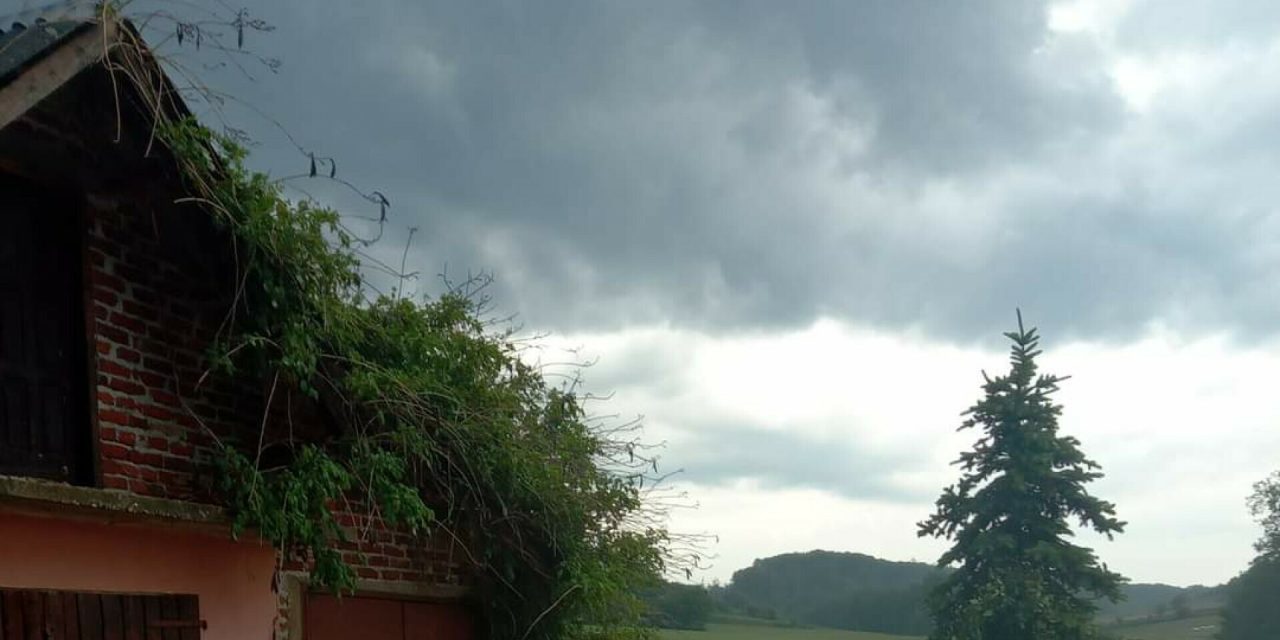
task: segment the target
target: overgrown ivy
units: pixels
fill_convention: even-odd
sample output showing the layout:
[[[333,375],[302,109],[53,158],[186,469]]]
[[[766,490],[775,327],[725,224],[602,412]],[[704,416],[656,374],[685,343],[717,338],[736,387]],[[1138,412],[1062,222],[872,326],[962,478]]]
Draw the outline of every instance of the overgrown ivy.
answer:
[[[208,358],[222,373],[257,377],[305,393],[340,415],[341,436],[318,442],[294,443],[287,463],[266,469],[259,442],[225,443],[218,460],[219,489],[234,517],[235,534],[250,528],[290,556],[308,559],[313,583],[347,591],[355,586],[355,574],[337,547],[348,536],[331,507],[353,497],[389,524],[424,536],[443,526],[465,546],[479,570],[480,603],[486,605],[492,638],[551,638],[644,633],[637,624],[642,607],[635,594],[662,572],[669,535],[660,523],[644,517],[643,493],[633,475],[611,468],[606,459],[632,447],[593,426],[574,392],[550,384],[539,369],[523,361],[514,334],[486,322],[481,305],[463,291],[452,291],[430,300],[367,293],[353,239],[332,210],[285,198],[276,182],[245,167],[244,149],[190,119],[161,127],[161,136],[179,162],[195,202],[205,206],[228,233],[241,272],[233,310]]]

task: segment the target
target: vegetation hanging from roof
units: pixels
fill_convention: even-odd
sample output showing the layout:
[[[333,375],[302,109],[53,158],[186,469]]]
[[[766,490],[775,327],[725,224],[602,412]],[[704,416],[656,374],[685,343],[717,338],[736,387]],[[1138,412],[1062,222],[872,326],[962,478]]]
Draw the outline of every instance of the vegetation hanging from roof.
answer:
[[[323,392],[337,395],[346,431],[326,444],[298,444],[289,465],[268,470],[258,464],[262,443],[226,443],[219,465],[222,490],[235,517],[236,532],[251,527],[286,552],[311,559],[313,581],[341,590],[355,587],[355,574],[335,545],[346,538],[329,505],[355,493],[387,523],[418,533],[444,527],[486,572],[494,637],[561,637],[574,629],[633,627],[642,611],[636,589],[651,583],[663,570],[667,531],[646,517],[639,476],[606,464],[622,455],[635,461],[637,443],[592,426],[573,390],[550,385],[539,369],[523,361],[511,331],[493,331],[465,286],[433,300],[418,301],[392,294],[367,297],[352,248],[354,242],[333,211],[285,199],[268,177],[244,169],[244,149],[188,119],[162,128],[161,136],[180,161],[194,191],[232,236],[242,271],[232,318],[209,357],[223,373],[257,376],[299,389],[318,400]],[[440,496],[444,507],[429,508],[423,496]]]
[[[244,147],[188,118],[170,118],[174,98],[135,31],[125,28],[106,60],[109,71],[133,87],[156,118],[155,137],[173,153],[190,196],[178,201],[208,210],[230,240],[239,270],[235,300],[208,356],[213,371],[270,380],[271,397],[280,389],[295,389],[325,404],[344,426],[340,435],[321,442],[286,442],[288,463],[268,467],[262,459],[271,429],[270,398],[257,441],[219,441],[218,485],[234,518],[233,534],[252,529],[288,556],[308,563],[313,583],[341,591],[354,589],[357,577],[337,547],[349,536],[331,508],[353,498],[373,517],[421,537],[443,532],[465,551],[480,577],[478,599],[487,609],[492,638],[551,638],[642,634],[638,593],[663,573],[698,558],[673,554],[662,508],[646,501],[645,469],[657,469],[632,424],[610,427],[589,419],[572,382],[553,386],[541,370],[521,359],[521,344],[513,332],[487,320],[473,280],[434,299],[411,299],[398,292],[372,295],[362,275],[356,240],[331,208],[285,198],[278,182],[246,168]],[[104,8],[104,24],[117,18]]]

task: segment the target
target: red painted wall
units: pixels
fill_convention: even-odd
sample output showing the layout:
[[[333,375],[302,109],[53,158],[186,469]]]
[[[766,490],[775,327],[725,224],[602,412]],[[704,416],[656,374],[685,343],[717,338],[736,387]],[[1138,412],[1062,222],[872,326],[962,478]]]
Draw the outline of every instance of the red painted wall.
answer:
[[[250,541],[233,542],[224,535],[209,535],[136,525],[109,524],[7,514],[0,514],[0,587],[82,591],[104,591],[138,593],[181,593],[198,595],[201,618],[209,623],[201,640],[267,640],[272,637],[277,603],[271,584],[275,555],[271,548]]]

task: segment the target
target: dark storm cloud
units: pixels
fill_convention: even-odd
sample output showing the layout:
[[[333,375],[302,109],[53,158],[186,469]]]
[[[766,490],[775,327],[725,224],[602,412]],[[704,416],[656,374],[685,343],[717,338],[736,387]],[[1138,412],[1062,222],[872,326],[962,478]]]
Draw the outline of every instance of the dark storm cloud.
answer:
[[[384,2],[325,4],[277,0],[250,9],[279,27],[273,34],[251,34],[250,47],[285,60],[280,74],[255,71],[252,83],[231,68],[208,73],[223,87],[276,117],[317,154],[337,156],[342,177],[392,196],[392,224],[376,255],[396,265],[408,227],[419,228],[408,262],[430,276],[447,263],[452,273],[492,269],[499,308],[519,312],[530,328],[570,331],[659,323],[736,330],[803,324],[822,314],[892,328],[914,326],[944,340],[994,336],[1015,304],[1072,336],[1129,336],[1157,318],[1201,328],[1260,328],[1276,320],[1257,296],[1275,293],[1261,282],[1274,257],[1254,251],[1257,231],[1249,216],[1222,219],[1217,209],[1258,204],[1223,203],[1216,193],[1194,193],[1182,202],[1159,192],[1184,180],[1175,170],[1141,173],[1152,147],[1114,147],[1131,123],[1092,45],[1048,30],[1043,3],[1014,0],[975,3],[927,2],[488,3]],[[263,141],[256,162],[279,174],[304,169],[306,160],[267,125],[230,106]],[[338,195],[354,211],[370,214],[372,205]]]

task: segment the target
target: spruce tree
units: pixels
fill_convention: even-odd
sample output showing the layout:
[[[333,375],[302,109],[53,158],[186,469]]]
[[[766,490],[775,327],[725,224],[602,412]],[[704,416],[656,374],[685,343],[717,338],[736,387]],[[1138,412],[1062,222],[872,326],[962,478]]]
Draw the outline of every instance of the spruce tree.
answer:
[[[1115,518],[1114,505],[1088,494],[1086,484],[1101,477],[1100,467],[1081,452],[1078,439],[1057,433],[1061,407],[1050,399],[1064,378],[1037,373],[1038,337],[1035,329],[1026,330],[1018,313],[1018,331],[1004,334],[1012,341],[1010,373],[993,379],[984,373],[984,397],[967,411],[961,429],[976,429],[982,432],[973,449],[962,454],[955,463],[963,472],[958,483],[945,489],[936,504],[936,512],[919,525],[919,535],[944,538],[954,543],[938,562],[956,569],[930,593],[929,604],[935,623],[933,640],[1081,640],[1096,637],[1094,602],[1099,598],[1118,599],[1125,578],[1101,565],[1092,550],[1070,543],[1072,521],[1109,537],[1123,531],[1124,523]]]

